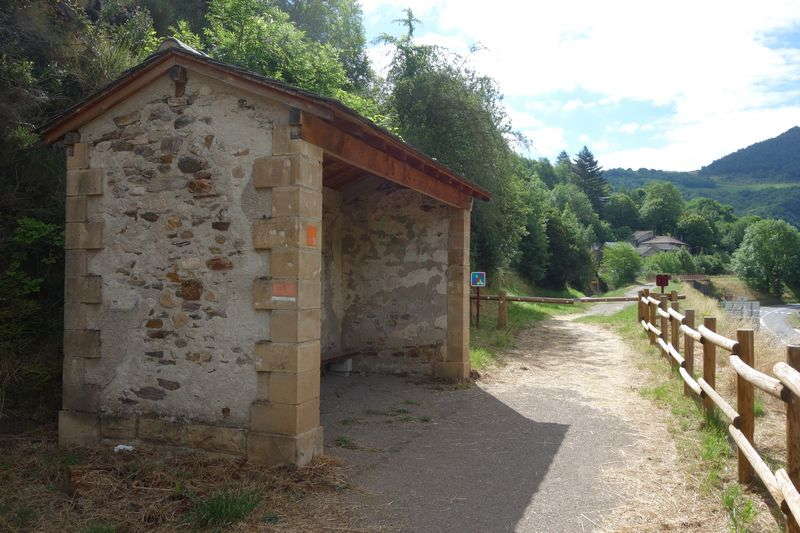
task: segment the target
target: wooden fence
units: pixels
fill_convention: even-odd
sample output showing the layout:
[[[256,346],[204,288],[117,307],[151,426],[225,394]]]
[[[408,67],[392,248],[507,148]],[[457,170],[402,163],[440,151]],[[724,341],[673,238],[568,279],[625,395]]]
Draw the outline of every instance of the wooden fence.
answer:
[[[755,472],[786,516],[788,533],[800,533],[800,494],[796,488],[800,483],[800,371],[800,346],[787,346],[787,362],[778,362],[773,368],[774,377],[755,369],[754,334],[752,329],[738,329],[735,340],[716,333],[716,317],[704,317],[701,325],[695,325],[695,314],[693,310],[680,311],[676,292],[669,295],[652,294],[646,289],[639,292],[637,319],[649,337],[650,344],[658,347],[662,355],[668,359],[684,381],[684,394],[701,398],[704,409],[710,413],[717,407],[729,421],[728,431],[738,450],[738,481],[744,484],[751,483]],[[786,467],[773,472],[754,447],[754,392],[756,388],[786,403],[786,434],[787,454]],[[718,347],[728,353],[729,362],[737,374],[736,409],[715,390],[716,379],[716,360]],[[702,377],[695,377],[694,358],[695,342],[702,346],[703,360]],[[683,352],[679,349],[683,337]]]
[[[578,303],[598,303],[621,302],[635,302],[639,300],[639,296],[621,297],[592,297],[570,298],[536,297],[538,296],[508,296],[504,291],[500,291],[498,295],[483,295],[471,294],[471,300],[476,302],[476,324],[480,325],[480,301],[494,301],[498,302],[497,324],[496,325],[497,329],[502,329],[507,327],[508,319],[508,302],[520,302],[571,305]],[[685,299],[685,295],[679,295],[677,299]]]

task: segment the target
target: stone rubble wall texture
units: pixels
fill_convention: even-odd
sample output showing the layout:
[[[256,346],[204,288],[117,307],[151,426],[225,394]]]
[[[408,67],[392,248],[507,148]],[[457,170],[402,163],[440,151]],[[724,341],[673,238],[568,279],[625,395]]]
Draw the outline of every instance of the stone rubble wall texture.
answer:
[[[323,277],[323,359],[353,355],[354,369],[376,371],[410,371],[429,374],[432,362],[443,360],[447,325],[448,207],[435,200],[376,177],[368,176],[338,191],[325,190],[324,226],[326,230],[323,248],[325,271]]]

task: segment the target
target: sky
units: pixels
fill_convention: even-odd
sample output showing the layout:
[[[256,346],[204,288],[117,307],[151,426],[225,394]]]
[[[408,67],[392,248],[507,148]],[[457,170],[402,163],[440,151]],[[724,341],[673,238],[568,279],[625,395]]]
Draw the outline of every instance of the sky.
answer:
[[[800,0],[715,1],[577,0],[361,0],[369,42],[383,32],[400,35],[404,30],[394,22],[408,6],[422,22],[415,34],[419,42],[442,45],[468,58],[471,68],[494,78],[505,96],[504,101],[513,126],[531,141],[531,148],[519,148],[526,156],[555,158],[562,149],[574,155],[586,144],[605,168],[651,168],[667,170],[696,170],[722,156],[800,124]],[[371,44],[368,53],[378,71],[385,69],[388,59],[386,45]]]

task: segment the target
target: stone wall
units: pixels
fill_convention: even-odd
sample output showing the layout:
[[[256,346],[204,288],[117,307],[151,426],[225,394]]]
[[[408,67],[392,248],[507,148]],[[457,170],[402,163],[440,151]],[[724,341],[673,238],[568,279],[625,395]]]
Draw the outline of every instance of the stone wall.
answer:
[[[102,420],[100,437],[121,439],[135,437],[172,443],[208,443],[205,447],[243,453],[252,404],[259,395],[253,348],[269,336],[270,314],[253,306],[253,281],[269,274],[269,256],[254,249],[250,228],[271,214],[272,189],[253,187],[253,170],[259,159],[273,154],[273,132],[281,134],[281,144],[289,144],[288,107],[232,88],[215,80],[190,72],[184,94],[176,97],[176,86],[166,75],[81,129],[80,142],[70,148],[70,187],[67,204],[67,292],[74,295],[65,310],[64,418],[76,418],[78,413],[97,413]],[[202,428],[222,425],[232,431],[221,439]]]
[[[354,355],[355,368],[376,371],[404,371],[429,372],[431,362],[441,359],[446,336],[447,311],[448,212],[446,206],[414,191],[397,186],[383,179],[369,176],[345,188],[339,194],[332,190],[325,198],[326,256],[334,260],[324,278],[323,305],[324,312],[323,327],[323,357]]]

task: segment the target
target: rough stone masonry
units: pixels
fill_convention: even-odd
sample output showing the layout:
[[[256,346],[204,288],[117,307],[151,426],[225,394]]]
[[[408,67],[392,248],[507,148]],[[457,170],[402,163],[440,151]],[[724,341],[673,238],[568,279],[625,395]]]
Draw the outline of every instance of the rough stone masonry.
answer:
[[[177,83],[173,77],[162,75],[67,135],[66,268],[63,407],[58,422],[62,445],[143,442],[246,456],[254,462],[304,464],[322,451],[319,399],[321,362],[350,356],[362,370],[428,372],[453,380],[467,377],[469,209],[459,209],[370,174],[344,188],[323,187],[323,149],[293,136],[288,104],[226,83],[212,76],[191,71]]]

